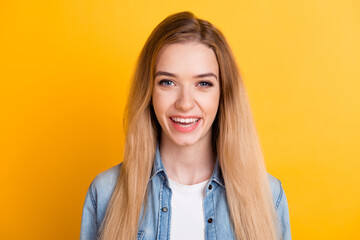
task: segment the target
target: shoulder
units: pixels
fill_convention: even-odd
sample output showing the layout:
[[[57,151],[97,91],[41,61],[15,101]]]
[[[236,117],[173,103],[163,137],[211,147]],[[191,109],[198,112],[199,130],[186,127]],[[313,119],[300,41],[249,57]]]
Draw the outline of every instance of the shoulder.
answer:
[[[114,190],[116,185],[117,180],[119,176],[120,170],[122,163],[119,164],[97,175],[92,181],[88,191],[89,198],[90,198],[93,206],[95,210],[105,211],[105,210]]]
[[[120,170],[122,163],[119,164],[110,168],[105,171],[104,171],[99,174],[94,178],[93,183],[97,185],[98,186],[105,186],[116,182],[118,178]]]
[[[91,203],[95,212],[96,212],[98,224],[100,224],[105,213],[109,202],[114,190],[119,176],[120,170],[122,163],[121,163],[97,175],[92,182],[89,188],[88,193],[89,202]]]
[[[120,168],[122,164],[119,164],[97,175],[92,181],[87,193],[84,204],[82,218],[80,239],[95,239],[96,233],[105,215],[106,209],[113,192],[116,185],[117,180],[119,176]]]
[[[287,199],[281,183],[278,179],[269,174],[268,173],[268,177],[271,189],[273,200],[274,205],[276,210],[277,218],[278,220],[281,239],[287,240],[291,240],[290,219],[289,215],[289,211]]]
[[[102,172],[95,177],[91,184],[92,185],[92,189],[96,191],[93,193],[97,195],[99,194],[103,195],[110,194],[112,193],[115,187],[117,180],[119,176],[120,170],[122,163],[118,164],[119,165],[114,166],[107,170],[103,172]]]
[[[284,195],[284,191],[282,187],[281,181],[275,177],[268,173],[268,177],[272,194],[273,202],[275,206],[276,210],[278,208],[282,200]]]

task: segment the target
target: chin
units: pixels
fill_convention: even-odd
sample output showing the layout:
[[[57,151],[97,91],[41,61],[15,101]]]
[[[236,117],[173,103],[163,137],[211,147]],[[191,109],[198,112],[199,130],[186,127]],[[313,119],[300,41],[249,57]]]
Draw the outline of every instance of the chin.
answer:
[[[172,139],[172,140],[176,145],[181,146],[190,146],[195,144],[199,142],[199,139],[192,138],[190,139]]]

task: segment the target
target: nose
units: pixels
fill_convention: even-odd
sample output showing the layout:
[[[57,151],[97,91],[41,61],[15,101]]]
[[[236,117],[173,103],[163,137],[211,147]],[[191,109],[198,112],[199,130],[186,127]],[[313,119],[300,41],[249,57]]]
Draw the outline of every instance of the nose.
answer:
[[[179,92],[178,97],[175,103],[175,107],[178,109],[183,112],[186,112],[194,108],[195,104],[193,94],[191,90],[191,89],[186,88],[182,88]]]

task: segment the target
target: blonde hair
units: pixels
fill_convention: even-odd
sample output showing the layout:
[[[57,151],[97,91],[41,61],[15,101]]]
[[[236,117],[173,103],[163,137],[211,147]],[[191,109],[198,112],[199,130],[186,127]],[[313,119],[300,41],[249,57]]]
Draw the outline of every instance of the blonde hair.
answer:
[[[269,184],[261,150],[244,86],[230,48],[221,32],[208,22],[197,18],[191,12],[183,12],[171,15],[161,22],[153,31],[144,46],[139,57],[132,84],[126,110],[125,119],[126,137],[123,163],[117,183],[109,204],[99,232],[100,238],[108,240],[119,239],[127,240],[136,238],[142,206],[146,207],[146,193],[155,154],[157,139],[161,130],[154,113],[151,102],[156,57],[161,48],[167,44],[183,41],[198,41],[212,48],[217,58],[220,72],[220,84],[221,92],[218,113],[213,125],[213,143],[214,151],[218,154],[220,167],[225,181],[226,193],[230,214],[236,239],[256,240],[261,239],[272,240],[277,239],[276,217]]]

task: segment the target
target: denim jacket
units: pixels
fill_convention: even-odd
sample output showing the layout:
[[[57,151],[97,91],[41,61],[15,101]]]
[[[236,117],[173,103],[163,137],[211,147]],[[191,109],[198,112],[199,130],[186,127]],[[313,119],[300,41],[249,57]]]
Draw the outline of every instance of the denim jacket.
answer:
[[[170,188],[167,174],[161,160],[159,148],[157,148],[154,165],[148,185],[147,198],[147,205],[146,212],[141,212],[141,218],[144,214],[144,218],[139,224],[137,240],[165,240],[170,239],[171,207],[171,196],[172,192]],[[217,159],[213,173],[206,187],[203,203],[204,208],[205,236],[205,240],[228,240],[235,239],[228,208],[223,177]],[[83,209],[80,238],[82,240],[95,240],[97,237],[97,232],[105,214],[108,203],[111,197],[117,181],[122,163],[101,173],[94,179],[89,188],[86,197]],[[287,200],[280,181],[268,174],[273,199],[279,223],[281,239],[286,240],[290,240],[291,238],[288,208]]]

